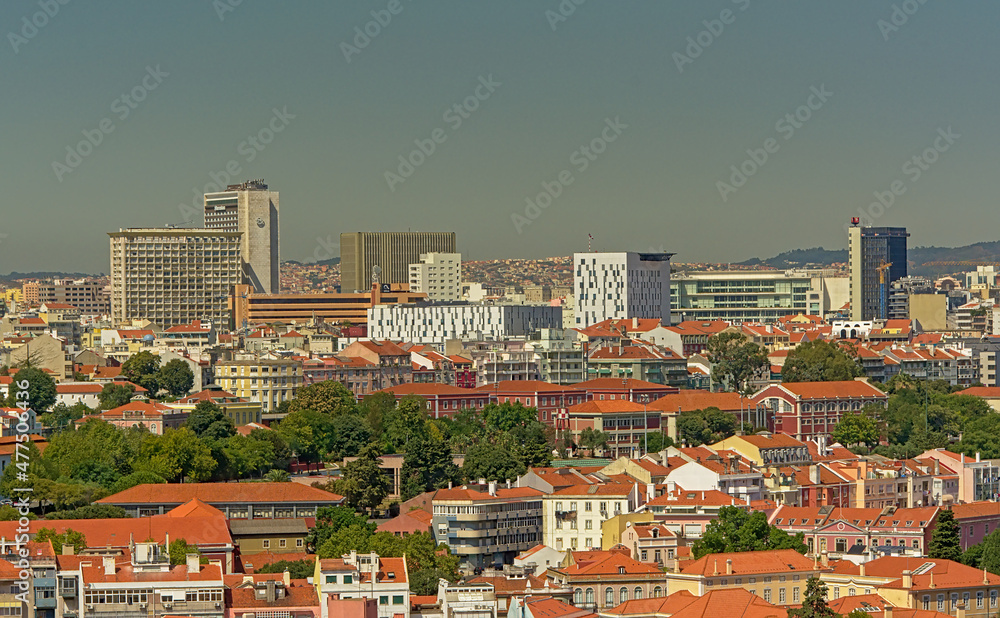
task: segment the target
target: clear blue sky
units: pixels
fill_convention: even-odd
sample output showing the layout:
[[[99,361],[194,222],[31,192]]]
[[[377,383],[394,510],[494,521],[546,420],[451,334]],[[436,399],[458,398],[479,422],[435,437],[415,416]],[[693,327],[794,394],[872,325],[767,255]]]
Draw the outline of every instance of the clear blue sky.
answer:
[[[681,261],[735,261],[798,247],[846,248],[843,224],[896,182],[900,193],[876,223],[909,227],[912,245],[958,245],[997,238],[996,172],[1000,135],[997,119],[1000,3],[979,1],[764,2],[760,0],[677,2],[587,0],[558,22],[558,0],[313,2],[244,0],[220,18],[219,8],[237,0],[70,1],[49,18],[36,0],[7,0],[0,5],[0,72],[3,82],[0,235],[0,270],[108,270],[108,230],[182,222],[195,196],[228,164],[239,167],[238,179],[262,177],[281,194],[282,259],[327,256],[316,241],[354,230],[455,230],[465,259],[555,256],[585,249],[589,232],[600,250],[673,250]],[[511,214],[525,215],[526,200],[542,191],[544,181],[558,196],[519,232]],[[400,183],[386,178],[416,146],[414,139],[435,150]],[[735,193],[720,187],[748,157],[769,157]],[[961,137],[938,140],[933,163],[911,163],[949,127]],[[797,128],[782,118],[810,101],[815,109],[801,108]],[[67,145],[84,154],[74,167],[67,164]],[[348,50],[365,26],[375,36]],[[264,130],[262,150],[243,142]],[[577,151],[597,139],[598,156]],[[809,100],[811,87],[833,93]],[[272,121],[274,108],[295,116]],[[466,100],[473,111],[447,111]],[[689,48],[688,36],[710,45]],[[100,144],[89,149],[83,131]],[[376,28],[372,10],[386,23]]]

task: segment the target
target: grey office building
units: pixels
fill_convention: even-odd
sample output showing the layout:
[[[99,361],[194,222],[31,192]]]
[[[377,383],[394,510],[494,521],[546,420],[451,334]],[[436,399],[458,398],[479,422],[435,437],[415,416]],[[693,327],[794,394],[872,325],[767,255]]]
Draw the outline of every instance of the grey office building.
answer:
[[[242,232],[241,251],[243,262],[243,280],[253,286],[255,293],[271,294],[280,292],[279,253],[279,192],[270,190],[261,178],[234,185],[229,185],[225,191],[205,194],[205,227],[212,230]]]
[[[369,291],[372,281],[373,268],[378,265],[381,269],[380,282],[390,284],[410,284],[409,265],[420,262],[420,255],[428,253],[456,253],[456,236],[454,232],[353,232],[340,234],[341,268],[341,292]]]

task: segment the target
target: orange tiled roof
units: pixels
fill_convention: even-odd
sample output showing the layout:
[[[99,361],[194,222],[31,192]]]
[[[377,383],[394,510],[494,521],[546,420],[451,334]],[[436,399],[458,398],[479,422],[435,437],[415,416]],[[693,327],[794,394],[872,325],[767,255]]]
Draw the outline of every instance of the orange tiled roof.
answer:
[[[716,574],[724,574],[728,572],[728,561],[732,561],[732,573],[736,575],[744,574],[801,572],[814,570],[814,562],[793,549],[779,550],[710,554],[685,565],[681,569],[681,573],[689,575],[712,576]]]
[[[182,504],[196,498],[208,503],[263,503],[286,502],[340,502],[344,497],[326,491],[296,483],[189,483],[145,484],[139,485],[97,501],[104,504]]]

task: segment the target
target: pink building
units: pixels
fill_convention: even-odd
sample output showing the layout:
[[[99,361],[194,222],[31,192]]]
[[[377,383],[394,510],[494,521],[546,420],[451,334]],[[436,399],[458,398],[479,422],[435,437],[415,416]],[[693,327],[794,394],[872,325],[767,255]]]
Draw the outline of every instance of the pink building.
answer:
[[[1000,502],[985,501],[966,504],[954,504],[951,509],[960,527],[961,544],[963,551],[982,542],[986,536],[1000,527]]]
[[[189,411],[175,409],[159,403],[150,403],[134,401],[128,404],[94,415],[86,416],[76,421],[78,426],[92,419],[102,420],[108,422],[124,429],[134,426],[141,425],[148,429],[151,433],[161,434],[167,429],[175,429],[181,427],[186,421],[189,415]]]

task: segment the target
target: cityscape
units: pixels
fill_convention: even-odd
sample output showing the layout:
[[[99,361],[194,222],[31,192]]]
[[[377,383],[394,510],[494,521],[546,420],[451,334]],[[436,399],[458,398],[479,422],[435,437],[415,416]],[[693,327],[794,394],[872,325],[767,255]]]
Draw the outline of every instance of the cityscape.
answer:
[[[4,166],[10,188],[0,219],[0,616],[71,618],[1000,618],[1000,253],[989,161],[996,158],[995,84],[981,79],[999,52],[991,29],[1000,8],[885,0],[863,7],[772,4],[748,0],[625,6],[596,0],[425,5],[399,0],[307,7],[235,0],[149,5],[112,0],[97,8],[62,0],[15,0],[0,10],[8,29],[11,112]]]

